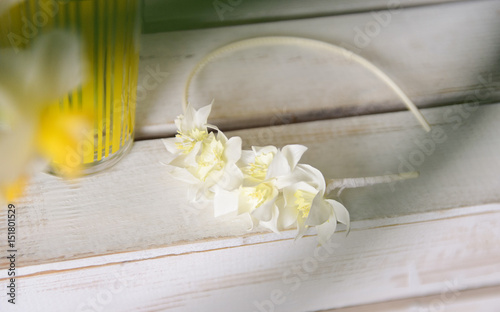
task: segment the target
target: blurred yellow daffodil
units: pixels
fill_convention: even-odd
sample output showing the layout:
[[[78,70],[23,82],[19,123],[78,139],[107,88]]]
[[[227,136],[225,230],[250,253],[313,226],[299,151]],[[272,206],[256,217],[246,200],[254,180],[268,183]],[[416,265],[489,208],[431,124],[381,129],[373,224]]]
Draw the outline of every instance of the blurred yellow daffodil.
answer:
[[[42,36],[35,41],[30,49],[15,52],[11,49],[0,49],[0,150],[0,198],[9,201],[20,195],[27,179],[33,171],[41,169],[39,164],[53,163],[54,170],[61,175],[72,177],[78,173],[80,163],[66,160],[69,151],[76,151],[90,129],[92,116],[84,112],[68,111],[62,112],[56,102],[63,96],[80,85],[83,79],[80,44],[76,38],[63,32],[56,31]],[[40,162],[40,155],[46,161]]]

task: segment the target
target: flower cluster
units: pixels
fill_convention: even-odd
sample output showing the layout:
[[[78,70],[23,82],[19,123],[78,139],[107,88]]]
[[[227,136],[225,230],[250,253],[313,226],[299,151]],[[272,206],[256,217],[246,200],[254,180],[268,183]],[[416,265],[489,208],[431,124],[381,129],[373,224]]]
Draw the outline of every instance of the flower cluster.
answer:
[[[338,222],[349,226],[349,214],[345,207],[337,201],[325,198],[326,182],[319,170],[309,165],[298,163],[308,148],[301,145],[288,145],[279,150],[276,146],[254,147],[250,150],[242,150],[242,140],[238,137],[228,138],[214,126],[206,124],[212,105],[196,110],[189,104],[184,115],[179,116],[175,121],[178,131],[176,137],[163,140],[166,148],[172,155],[172,159],[168,164],[172,176],[190,184],[190,197],[194,200],[207,199],[213,201],[215,217],[229,213],[248,214],[252,221],[253,226],[263,226],[277,233],[288,228],[297,227],[298,231],[297,238],[303,237],[309,227],[316,227],[320,244],[326,242],[334,233]],[[208,130],[217,130],[217,134]]]

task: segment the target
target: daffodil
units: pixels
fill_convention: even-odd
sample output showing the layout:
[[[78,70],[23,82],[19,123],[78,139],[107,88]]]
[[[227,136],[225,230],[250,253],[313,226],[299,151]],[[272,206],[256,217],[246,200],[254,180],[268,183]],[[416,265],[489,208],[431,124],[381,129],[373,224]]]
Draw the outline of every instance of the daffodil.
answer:
[[[276,146],[254,147],[253,146],[251,151],[243,151],[241,159],[238,164],[245,176],[245,183],[250,184],[255,183],[259,183],[266,180],[284,178],[288,176],[295,168],[303,155],[307,151],[307,147],[300,145],[288,145],[279,150]]]
[[[176,137],[163,141],[173,159],[167,164],[173,177],[191,184],[189,196],[196,200],[203,199],[213,200],[215,217],[230,213],[249,216],[253,227],[259,225],[276,232],[296,225],[298,229],[298,238],[304,235],[308,227],[317,227],[320,242],[324,242],[335,232],[337,221],[349,225],[349,214],[341,203],[325,198],[326,183],[320,171],[310,166],[298,164],[307,148],[301,145],[288,145],[279,150],[276,146],[254,147],[248,151],[241,151],[241,139],[237,137],[229,139],[219,130],[217,135],[207,130],[214,127],[206,124],[211,109],[211,105],[195,110],[188,104],[187,112],[176,119],[178,133]]]
[[[320,243],[326,242],[334,233],[338,222],[342,223],[349,227],[349,214],[346,208],[340,203],[334,200],[325,198],[325,194],[326,184],[323,176],[319,170],[308,165],[299,164],[288,181],[293,183],[283,188],[283,195],[285,203],[279,213],[277,224],[278,229],[284,229],[296,226],[298,230],[297,238],[303,237],[309,227],[316,227]]]
[[[250,214],[253,226],[260,224],[278,233],[277,223],[276,223],[279,211],[278,205],[284,201],[280,200],[280,192],[282,187],[286,185],[289,176],[294,170],[303,154],[308,149],[304,146],[300,145],[289,145],[279,149],[273,146],[257,147],[252,147],[252,151],[242,151],[242,156],[238,164],[243,174],[243,182],[239,189],[230,192],[222,190],[218,190],[215,194],[215,210],[217,215],[229,212],[236,211],[240,214]]]
[[[198,110],[194,109],[189,103],[188,105],[185,114],[178,116],[175,121],[175,124],[177,128],[177,135],[173,138],[163,140],[164,144],[168,151],[174,155],[186,155],[190,153],[209,136],[208,129],[209,127],[214,128],[216,127],[208,125],[207,120],[212,108],[212,104],[203,107]]]
[[[82,82],[82,72],[80,46],[76,38],[62,32],[54,32],[40,37],[29,50],[15,52],[11,49],[0,50],[0,149],[0,196],[5,200],[11,200],[20,194],[28,176],[35,170],[40,169],[38,156],[43,156],[46,163],[56,160],[59,164],[56,170],[73,176],[78,167],[74,164],[68,165],[64,158],[68,149],[76,149],[90,123],[89,115],[81,113],[53,113],[59,109],[53,106],[57,100]]]
[[[259,183],[264,181],[267,179],[269,167],[274,159],[275,155],[278,153],[278,149],[274,146],[268,146],[264,147],[252,147],[252,150],[246,150],[242,151],[242,156],[238,164],[244,175],[246,184]]]
[[[238,189],[230,191],[219,189],[215,193],[214,210],[216,216],[225,214],[231,212],[236,212],[239,214],[248,214],[252,223],[252,227],[258,225],[260,220],[264,220],[268,221],[273,218],[271,212],[276,210],[274,204],[279,193],[279,191],[274,180],[266,180],[268,169],[278,151],[277,147],[271,146],[265,147],[252,147],[251,151],[243,150],[241,158],[237,164],[243,174],[243,180]]]
[[[232,191],[240,186],[243,176],[236,163],[241,158],[241,138],[235,137],[228,139],[221,130],[216,134],[207,130],[211,128],[217,129],[207,124],[207,120],[211,110],[211,104],[195,111],[189,104],[185,115],[179,116],[175,121],[178,131],[177,137],[163,140],[165,146],[174,158],[167,164],[170,168],[170,172],[173,177],[191,184],[191,195],[196,200],[203,198],[211,199],[217,190]]]

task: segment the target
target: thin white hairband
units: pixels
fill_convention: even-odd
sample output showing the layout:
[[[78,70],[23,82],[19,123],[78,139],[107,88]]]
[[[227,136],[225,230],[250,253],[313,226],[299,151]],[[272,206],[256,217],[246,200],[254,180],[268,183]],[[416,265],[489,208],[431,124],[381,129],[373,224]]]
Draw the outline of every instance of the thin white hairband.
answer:
[[[187,80],[184,92],[183,107],[184,112],[188,106],[189,92],[192,81],[197,74],[209,63],[219,56],[227,52],[234,51],[239,49],[252,47],[265,44],[292,44],[305,45],[324,49],[332,52],[336,54],[347,56],[351,60],[369,70],[379,78],[394,91],[416,118],[425,130],[428,132],[432,129],[429,124],[416,106],[393,80],[385,73],[368,60],[351,51],[333,44],[318,40],[306,38],[286,36],[268,36],[246,39],[234,42],[219,48],[213,51],[203,58],[195,67],[190,74]]]

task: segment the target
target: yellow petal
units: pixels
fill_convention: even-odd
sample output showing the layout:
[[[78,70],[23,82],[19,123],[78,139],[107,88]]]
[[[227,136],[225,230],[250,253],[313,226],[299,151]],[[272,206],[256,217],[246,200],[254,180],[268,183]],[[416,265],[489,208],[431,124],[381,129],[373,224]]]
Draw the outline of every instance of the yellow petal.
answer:
[[[22,196],[23,193],[27,183],[27,178],[24,176],[14,182],[1,188],[0,191],[2,193],[2,197],[9,203],[12,202],[18,198]]]
[[[58,174],[71,178],[79,175],[82,168],[83,158],[82,146],[86,139],[93,139],[92,132],[92,118],[90,114],[83,112],[60,112],[57,107],[50,107],[42,113],[37,136],[37,147],[41,155],[51,161],[56,172]]]

